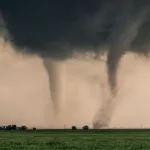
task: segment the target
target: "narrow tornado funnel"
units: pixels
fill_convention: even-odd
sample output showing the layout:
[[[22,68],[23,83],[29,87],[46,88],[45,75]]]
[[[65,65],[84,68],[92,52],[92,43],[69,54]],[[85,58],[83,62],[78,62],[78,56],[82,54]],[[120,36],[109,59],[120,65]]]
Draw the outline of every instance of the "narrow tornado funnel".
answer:
[[[66,75],[65,64],[63,62],[55,60],[52,60],[48,58],[45,58],[43,61],[49,77],[49,86],[52,102],[53,100],[53,107],[56,115],[57,114],[58,114],[63,111],[65,104],[65,93]]]
[[[145,9],[140,10],[140,8],[136,10],[133,9],[134,5],[133,1],[126,3],[126,6],[123,5],[123,7],[122,11],[118,16],[116,20],[116,23],[109,37],[109,49],[107,61],[109,81],[110,87],[113,94],[116,94],[117,88],[116,90],[117,81],[116,77],[119,64],[121,58],[124,53],[130,49],[132,43],[138,34],[141,26],[145,20],[147,16],[149,9],[149,7],[145,7]]]
[[[130,49],[132,43],[138,34],[141,26],[145,20],[147,16],[149,6],[144,9],[138,11],[138,8],[136,11],[132,9],[134,5],[133,1],[126,3],[126,6],[123,6],[123,8],[121,12],[118,16],[116,20],[116,24],[114,26],[110,35],[109,36],[109,49],[107,59],[108,78],[110,90],[110,96],[109,98],[105,100],[101,107],[98,111],[94,119],[93,126],[96,129],[108,126],[112,116],[114,110],[116,106],[116,103],[115,98],[117,94],[117,72],[119,67],[119,63],[121,58],[128,49]]]

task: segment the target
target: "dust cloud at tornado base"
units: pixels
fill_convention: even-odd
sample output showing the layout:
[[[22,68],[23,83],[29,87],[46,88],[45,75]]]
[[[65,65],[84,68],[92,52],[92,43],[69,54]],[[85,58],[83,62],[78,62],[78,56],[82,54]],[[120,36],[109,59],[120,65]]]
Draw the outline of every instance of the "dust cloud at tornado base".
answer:
[[[59,127],[63,128],[65,123],[66,127],[74,125],[81,126],[87,124],[92,126],[93,117],[94,117],[97,111],[102,105],[107,98],[108,94],[107,72],[106,65],[103,61],[72,59],[62,62],[66,69],[65,97],[64,99],[65,107],[59,117],[56,119],[53,111],[53,104],[50,100],[49,85],[49,79],[41,58],[37,56],[33,56],[23,55],[15,52],[9,44],[3,45],[1,42],[0,49],[0,98],[1,96],[0,114],[1,118],[0,123],[2,125],[9,124],[26,125],[30,127],[34,126],[42,128],[53,127]],[[121,60],[118,72],[118,82],[119,90],[116,99],[116,104],[110,122],[110,127],[139,127],[142,123],[144,128],[150,126],[149,114],[150,116],[149,107],[149,101],[150,97],[149,90],[150,86],[149,82],[150,70],[149,71],[150,60],[136,55],[132,53],[127,53]]]

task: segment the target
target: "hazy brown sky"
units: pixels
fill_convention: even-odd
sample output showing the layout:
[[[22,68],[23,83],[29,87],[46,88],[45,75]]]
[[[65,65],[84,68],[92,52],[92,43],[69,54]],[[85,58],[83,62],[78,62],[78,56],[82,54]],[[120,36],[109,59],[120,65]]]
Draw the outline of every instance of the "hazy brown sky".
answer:
[[[65,108],[61,115],[61,120],[57,122],[54,118],[52,108],[52,104],[50,100],[48,80],[48,76],[43,65],[42,59],[37,56],[31,57],[15,53],[11,46],[7,44],[3,48],[1,43],[0,52],[0,103],[1,101],[0,110],[0,125],[11,124],[16,124],[20,125],[24,124],[30,127],[34,126],[39,127],[57,126],[55,125],[58,124],[63,127],[65,123],[67,127],[74,125],[81,126],[85,124],[92,125],[92,120],[103,99],[108,96],[104,92],[104,90],[107,94],[107,85],[106,67],[104,61],[95,61],[91,60],[85,61],[77,59],[68,60],[63,63],[66,65],[66,81],[65,85],[66,89],[65,100]],[[150,61],[143,57],[139,57],[129,52],[122,60],[120,66],[118,76],[119,85],[120,89],[116,98],[117,104],[110,126],[113,127],[139,127],[142,123],[144,128],[150,126],[150,113],[149,109],[150,99],[150,68],[149,70]]]

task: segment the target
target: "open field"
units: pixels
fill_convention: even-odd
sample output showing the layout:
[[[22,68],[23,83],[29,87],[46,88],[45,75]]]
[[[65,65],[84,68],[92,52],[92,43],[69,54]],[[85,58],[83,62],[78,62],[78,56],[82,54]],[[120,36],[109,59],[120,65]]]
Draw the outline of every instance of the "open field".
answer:
[[[79,149],[88,150],[96,149],[109,150],[150,150],[150,131],[149,129],[143,130],[128,130],[130,129],[125,130],[109,129],[111,130],[105,129],[101,130],[93,130],[85,131],[79,130],[75,131],[67,130],[52,130],[22,131],[0,131],[0,150],[33,150],[46,150],[55,149],[59,150],[63,149],[68,150],[81,150]]]

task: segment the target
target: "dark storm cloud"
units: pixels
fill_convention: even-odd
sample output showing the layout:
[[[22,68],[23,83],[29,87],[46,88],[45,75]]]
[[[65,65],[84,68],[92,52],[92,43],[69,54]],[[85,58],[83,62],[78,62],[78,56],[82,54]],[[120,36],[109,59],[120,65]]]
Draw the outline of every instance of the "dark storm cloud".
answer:
[[[25,0],[15,0],[11,1],[7,0],[1,0],[0,4],[0,8],[8,30],[12,38],[14,44],[19,47],[27,48],[27,51],[34,53],[38,53],[42,55],[48,55],[54,57],[65,57],[70,55],[73,49],[78,49],[82,50],[89,49],[97,49],[97,47],[102,46],[108,43],[108,39],[109,35],[113,32],[117,17],[121,15],[123,8],[127,13],[129,9],[129,15],[131,14],[134,18],[138,12],[145,8],[150,2],[141,0],[137,1],[133,0],[122,1],[116,0],[78,0],[74,1],[66,0],[36,0]],[[130,45],[133,48],[137,50],[137,47],[146,50],[149,42],[150,31],[149,27],[150,23],[147,20],[142,26],[138,35]]]
[[[0,2],[1,11],[4,19],[7,24],[7,28],[12,36],[13,41],[16,46],[22,47],[26,47],[31,52],[37,52],[43,55],[46,51],[46,55],[61,57],[68,56],[72,48],[76,48],[80,47],[81,49],[89,47],[93,48],[99,45],[100,38],[93,26],[92,22],[89,23],[89,26],[87,23],[92,20],[93,16],[97,13],[102,6],[104,2],[97,0],[93,1],[87,0],[80,0],[75,1],[63,0],[55,0],[50,1],[46,0],[42,1],[38,0],[27,1],[22,1],[16,0],[11,1],[7,1]]]

